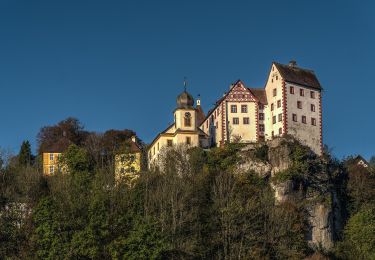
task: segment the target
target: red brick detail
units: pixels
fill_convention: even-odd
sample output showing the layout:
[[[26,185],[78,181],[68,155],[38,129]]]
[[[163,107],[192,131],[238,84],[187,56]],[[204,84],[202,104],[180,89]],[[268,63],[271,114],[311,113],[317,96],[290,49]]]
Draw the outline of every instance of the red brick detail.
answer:
[[[319,96],[319,114],[320,130],[320,142],[321,154],[323,154],[323,143],[322,126],[322,95],[320,94],[322,94],[320,91]]]
[[[225,102],[222,102],[221,107],[221,116],[222,114],[221,118],[222,122],[221,121],[222,125],[222,136],[221,145],[224,145],[225,144],[226,130],[226,107]]]
[[[286,85],[285,80],[282,80],[282,90],[283,108],[283,134],[287,134],[287,125],[288,127],[287,118],[287,100]]]
[[[256,102],[255,107],[255,111],[256,127],[256,140],[258,143],[259,139],[259,104],[260,103]]]

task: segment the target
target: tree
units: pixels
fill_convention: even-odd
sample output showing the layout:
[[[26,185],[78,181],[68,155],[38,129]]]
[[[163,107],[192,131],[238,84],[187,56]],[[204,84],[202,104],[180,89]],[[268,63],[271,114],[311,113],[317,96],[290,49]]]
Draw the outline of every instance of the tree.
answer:
[[[375,208],[362,208],[359,212],[355,214],[350,218],[346,227],[344,231],[344,241],[339,245],[341,255],[348,259],[375,259]]]
[[[83,126],[79,120],[75,118],[70,117],[61,121],[57,124],[52,126],[46,126],[41,128],[37,136],[38,146],[38,150],[39,154],[49,149],[53,149],[58,151],[62,151],[66,149],[70,144],[82,145],[88,134],[88,132],[84,131]]]
[[[369,162],[371,166],[375,167],[375,156],[372,156]]]
[[[25,167],[30,166],[32,161],[33,156],[31,150],[31,146],[28,140],[24,141],[22,143],[18,157],[18,162],[20,166]]]

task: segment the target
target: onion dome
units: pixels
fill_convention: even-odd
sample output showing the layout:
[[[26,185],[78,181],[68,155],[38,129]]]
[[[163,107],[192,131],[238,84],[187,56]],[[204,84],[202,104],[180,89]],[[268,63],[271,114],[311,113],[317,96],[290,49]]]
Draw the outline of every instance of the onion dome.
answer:
[[[177,108],[193,108],[194,104],[194,100],[191,94],[189,94],[186,90],[180,94],[177,98]]]

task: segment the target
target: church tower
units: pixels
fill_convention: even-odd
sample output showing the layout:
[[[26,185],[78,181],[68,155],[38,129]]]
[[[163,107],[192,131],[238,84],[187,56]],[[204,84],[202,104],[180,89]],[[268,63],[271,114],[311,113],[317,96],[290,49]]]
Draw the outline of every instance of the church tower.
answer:
[[[194,100],[192,96],[185,89],[177,98],[177,106],[174,112],[174,119],[176,129],[180,129],[186,131],[195,131],[197,128],[197,121],[196,110],[194,107]]]

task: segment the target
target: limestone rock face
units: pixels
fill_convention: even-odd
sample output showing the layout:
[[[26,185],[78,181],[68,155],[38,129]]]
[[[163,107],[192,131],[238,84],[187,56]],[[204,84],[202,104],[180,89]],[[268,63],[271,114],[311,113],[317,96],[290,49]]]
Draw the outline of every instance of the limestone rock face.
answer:
[[[271,140],[267,143],[269,147],[268,156],[269,163],[273,166],[271,172],[273,177],[275,173],[285,170],[289,168],[291,164],[291,161],[289,157],[290,153],[290,151],[287,146],[282,143],[284,139],[278,138],[274,138],[276,139]]]
[[[280,183],[275,184],[271,182],[271,186],[273,189],[275,193],[275,203],[278,204],[279,204],[290,201],[292,199],[294,190],[295,188],[294,182],[290,180]]]
[[[307,240],[309,244],[312,248],[316,248],[320,247],[324,249],[324,250],[328,250],[332,249],[333,245],[333,234],[332,230],[333,224],[333,217],[331,208],[325,205],[321,204],[316,204],[308,209],[309,215],[308,219],[310,226],[310,230],[308,235]]]
[[[257,173],[262,177],[266,177],[270,175],[271,174],[271,170],[272,168],[270,164],[266,162],[253,160],[243,160],[239,165],[238,163],[237,172],[238,172],[242,173],[250,171],[253,171]]]
[[[333,248],[336,231],[343,227],[336,221],[340,221],[340,214],[335,201],[335,194],[330,188],[328,175],[324,171],[316,172],[304,181],[297,181],[292,179],[281,181],[277,179],[276,174],[287,170],[293,167],[292,163],[293,142],[296,141],[286,138],[276,138],[267,142],[268,150],[266,158],[261,160],[255,156],[257,150],[260,146],[256,144],[250,144],[244,147],[240,153],[240,161],[237,167],[237,172],[242,173],[253,171],[265,178],[272,177],[276,178],[270,178],[270,185],[274,191],[275,205],[281,205],[284,203],[302,203],[299,205],[304,205],[306,212],[306,220],[309,225],[309,230],[306,236],[306,240],[312,249],[316,249],[320,248],[328,251]]]

